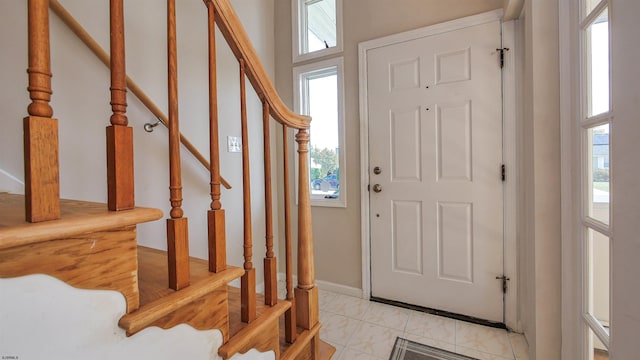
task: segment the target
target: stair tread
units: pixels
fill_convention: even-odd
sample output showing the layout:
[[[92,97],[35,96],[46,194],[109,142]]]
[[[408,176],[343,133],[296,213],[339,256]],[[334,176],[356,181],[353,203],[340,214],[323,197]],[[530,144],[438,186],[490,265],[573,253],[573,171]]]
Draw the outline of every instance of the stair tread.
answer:
[[[138,246],[138,272],[141,306],[176,292],[168,287],[168,279],[167,252],[142,246]],[[202,280],[215,278],[217,274],[210,273],[208,269],[208,261],[192,257],[189,259],[190,267],[190,276],[191,284],[197,283]],[[229,269],[239,269],[236,267],[229,266]],[[241,273],[239,276],[244,272],[240,269]]]
[[[317,323],[315,326],[308,330],[303,329],[299,327],[297,329],[297,335],[296,340],[293,344],[289,344],[284,341],[284,334],[281,330],[280,339],[280,346],[282,351],[281,360],[289,360],[298,359],[305,347],[311,340],[315,335],[317,335],[321,327],[321,323]],[[321,345],[321,355],[322,353],[322,343]],[[325,358],[330,358],[330,355]],[[321,359],[325,359],[323,356]],[[331,350],[327,348],[326,350]]]
[[[228,293],[230,314],[229,318],[230,332],[230,336],[232,337],[239,333],[244,328],[249,325],[241,321],[241,291],[239,287],[228,286]],[[264,295],[258,293],[256,296],[256,309],[257,317],[261,317],[263,313],[269,311],[270,307],[264,303]],[[278,299],[279,304],[287,300]]]
[[[241,276],[245,272],[241,268],[229,266],[226,270],[218,273],[209,273],[207,261],[190,257],[191,285],[181,290],[177,291],[168,288],[167,277],[167,256],[165,251],[138,246],[138,266],[140,297],[140,309],[122,317],[119,325],[128,331],[128,335],[141,330],[155,321],[210,292],[223,286],[227,286],[227,283]]]
[[[228,358],[234,355],[241,348],[252,341],[263,332],[264,327],[279,319],[291,306],[290,302],[286,300],[280,300],[275,306],[263,306],[256,320],[255,320],[249,324],[244,324],[244,326],[236,332],[232,334],[229,341],[222,346],[219,350],[219,354],[224,358]],[[238,313],[231,310],[231,314]],[[231,287],[229,289],[237,289]]]
[[[107,230],[118,227],[125,227],[162,218],[162,212],[158,209],[139,207],[130,210],[118,211],[109,211],[106,204],[92,202],[62,199],[60,203],[61,209],[61,219],[35,223],[25,222],[25,206],[24,195],[0,193],[0,249],[3,249],[70,237],[80,234]]]
[[[336,352],[336,348],[330,344],[326,342],[321,340],[320,343],[320,360],[331,359],[331,358],[335,353]]]

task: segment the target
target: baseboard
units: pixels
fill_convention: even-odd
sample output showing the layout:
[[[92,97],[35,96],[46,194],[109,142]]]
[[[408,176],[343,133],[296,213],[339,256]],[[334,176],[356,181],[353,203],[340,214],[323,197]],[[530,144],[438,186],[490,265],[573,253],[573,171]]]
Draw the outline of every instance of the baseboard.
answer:
[[[321,280],[316,280],[316,284],[322,289],[341,294],[358,298],[362,298],[362,289],[357,288],[335,283]]]
[[[320,289],[344,295],[360,298],[362,298],[362,290],[358,288],[348,286],[327,281],[320,280],[316,280],[316,285],[320,286]],[[284,273],[278,273],[278,281],[285,281],[286,277]],[[294,284],[297,284],[297,276],[294,275],[293,278]]]

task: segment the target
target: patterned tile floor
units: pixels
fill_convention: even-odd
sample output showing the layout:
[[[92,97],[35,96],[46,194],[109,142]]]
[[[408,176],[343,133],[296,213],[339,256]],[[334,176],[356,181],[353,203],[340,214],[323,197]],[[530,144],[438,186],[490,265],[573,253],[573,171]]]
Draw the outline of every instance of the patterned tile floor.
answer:
[[[376,303],[357,298],[331,292],[320,289],[320,319],[323,324],[320,338],[336,347],[337,351],[332,359],[339,360],[385,360],[389,358],[396,337],[400,336],[413,341],[484,360],[528,360],[528,347],[525,339],[522,335],[501,330],[383,304]]]

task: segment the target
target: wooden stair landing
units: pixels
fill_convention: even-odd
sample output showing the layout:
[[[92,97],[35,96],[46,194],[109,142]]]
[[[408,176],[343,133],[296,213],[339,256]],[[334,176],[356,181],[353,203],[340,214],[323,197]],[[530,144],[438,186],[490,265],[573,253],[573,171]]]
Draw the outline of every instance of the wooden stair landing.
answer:
[[[103,231],[130,226],[159,219],[164,215],[158,209],[138,207],[131,210],[119,211],[108,211],[107,204],[73,200],[60,200],[61,212],[61,219],[35,223],[29,223],[25,221],[25,204],[24,195],[19,195],[4,193],[0,193],[0,250],[25,245],[33,244],[58,239],[69,238],[80,234]]]
[[[57,278],[72,286],[83,289],[115,290],[120,292],[125,296],[128,313],[139,307],[138,284],[137,279],[136,224],[162,218],[161,210],[146,208],[136,208],[124,211],[109,211],[106,204],[71,200],[61,200],[61,219],[35,223],[25,222],[25,196],[2,193],[0,197],[0,278],[8,278],[39,274],[46,274]]]

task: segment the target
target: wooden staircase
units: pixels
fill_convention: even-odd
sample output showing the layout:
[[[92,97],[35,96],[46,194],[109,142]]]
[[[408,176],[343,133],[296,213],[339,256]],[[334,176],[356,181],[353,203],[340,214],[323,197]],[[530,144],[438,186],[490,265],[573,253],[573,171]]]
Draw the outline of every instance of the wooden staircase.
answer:
[[[318,289],[314,278],[308,169],[309,118],[292,113],[282,102],[276,92],[228,0],[204,0],[209,21],[210,87],[210,141],[211,207],[208,211],[208,228],[209,260],[189,258],[188,220],[183,216],[178,111],[175,18],[175,0],[168,0],[169,92],[169,116],[166,120],[169,130],[170,170],[169,179],[171,210],[166,221],[168,252],[138,246],[136,225],[163,218],[161,210],[135,206],[133,170],[133,135],[126,116],[126,77],[124,53],[123,0],[111,0],[111,97],[112,115],[106,131],[107,148],[108,200],[106,204],[59,199],[58,135],[57,120],[52,118],[49,47],[49,6],[62,7],[54,0],[28,0],[29,16],[29,94],[32,101],[24,121],[25,155],[25,196],[0,193],[0,278],[11,278],[34,274],[47,274],[78,288],[93,290],[116,290],[126,298],[126,313],[118,324],[130,337],[148,327],[171,328],[182,323],[199,330],[220,329],[224,342],[218,351],[223,360],[255,348],[261,352],[274,351],[276,359],[329,359],[336,350],[319,339]],[[218,131],[214,28],[217,24],[239,62],[243,143],[244,235],[244,262],[241,268],[226,264],[225,212],[222,206]],[[245,78],[249,80],[263,104],[264,142],[266,253],[264,260],[265,294],[257,294],[252,242],[250,170],[248,151]],[[298,189],[297,286],[293,285],[293,257],[290,215],[288,147],[286,142],[288,129],[297,129],[299,181]],[[272,214],[270,136],[269,131],[271,119],[280,124],[285,141],[283,154],[284,214]],[[282,217],[285,221],[287,290],[286,299],[278,299],[276,274],[278,269],[273,244],[273,217]],[[229,286],[235,279],[241,279],[241,288]]]

